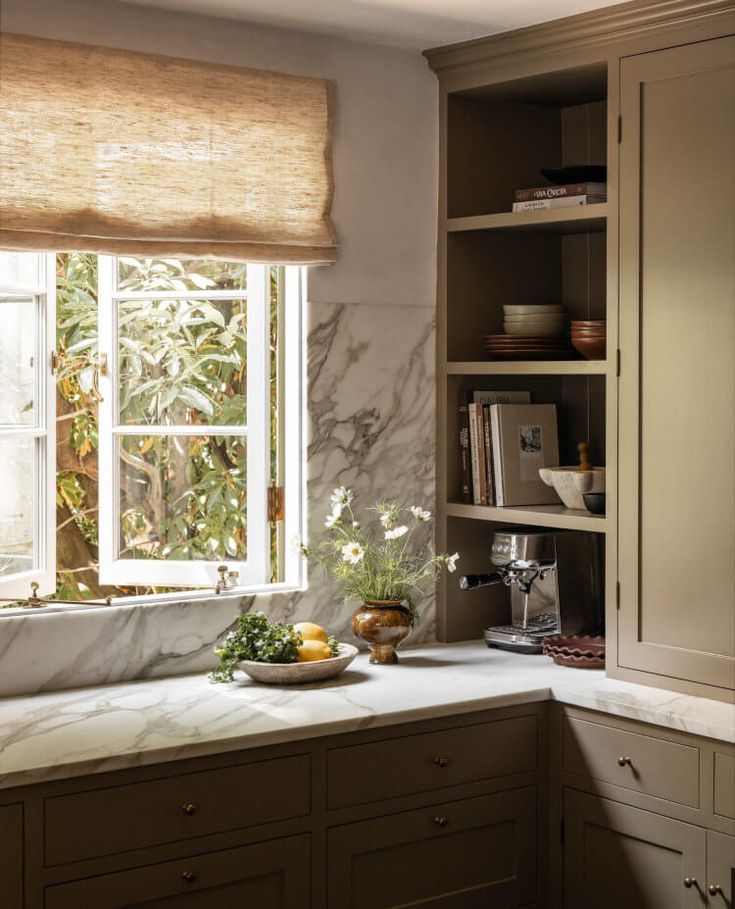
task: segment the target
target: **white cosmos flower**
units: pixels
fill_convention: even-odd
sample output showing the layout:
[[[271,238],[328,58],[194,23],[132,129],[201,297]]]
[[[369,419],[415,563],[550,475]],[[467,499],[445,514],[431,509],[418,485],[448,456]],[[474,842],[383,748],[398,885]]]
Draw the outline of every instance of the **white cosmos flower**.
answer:
[[[343,486],[339,486],[341,487],[335,488],[331,496],[331,501],[334,511],[339,505],[340,511],[344,507],[350,505],[354,497],[354,492]]]
[[[362,559],[364,555],[364,549],[358,542],[354,541],[345,544],[341,549],[343,560],[354,565],[358,564]]]
[[[395,539],[401,537],[408,532],[408,527],[404,525],[400,525],[392,529],[385,531],[384,535],[386,540]]]
[[[391,516],[390,512],[385,512],[381,513],[380,517],[380,521],[381,525],[385,528],[389,528],[391,524]]]
[[[446,557],[446,564],[447,568],[450,573],[456,571],[456,564],[459,558],[459,553],[455,552],[453,555]]]
[[[417,521],[422,522],[428,521],[431,517],[431,512],[423,509],[419,506],[411,506],[410,509],[411,512]]]
[[[327,516],[324,523],[326,528],[331,529],[340,521],[341,517],[341,512],[334,510],[331,514]]]

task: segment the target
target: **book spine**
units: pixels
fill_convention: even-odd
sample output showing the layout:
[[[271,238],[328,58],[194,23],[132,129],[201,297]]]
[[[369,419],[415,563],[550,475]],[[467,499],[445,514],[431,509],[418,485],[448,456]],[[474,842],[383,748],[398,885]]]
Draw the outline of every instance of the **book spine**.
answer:
[[[472,500],[474,504],[482,504],[479,497],[480,493],[479,468],[476,413],[475,415],[476,405],[468,404],[469,426],[470,459],[472,480]]]
[[[576,183],[559,186],[536,187],[516,190],[514,194],[514,202],[529,201],[583,195],[604,195],[606,191],[606,183]]]
[[[485,443],[483,419],[483,410],[482,405],[474,404],[475,411],[478,457],[479,493],[479,504],[483,505],[487,505],[487,488],[485,468]]]
[[[576,196],[569,196],[550,199],[545,199],[517,202],[513,202],[513,212],[521,212],[543,210],[593,204],[605,201],[605,197],[600,196],[578,195]]]
[[[489,405],[482,405],[485,452],[486,497],[486,505],[494,505],[493,459],[492,440],[490,409]]]
[[[495,454],[493,461],[495,485],[495,501],[498,506],[502,506],[506,503],[503,489],[502,466],[502,450],[500,434],[499,407],[502,405],[490,405],[491,419],[491,438],[493,450]]]
[[[469,435],[470,431],[469,422],[469,413],[467,405],[461,405],[458,410],[459,416],[459,445],[460,467],[460,498],[463,503],[472,503],[472,480],[470,458],[470,448]]]

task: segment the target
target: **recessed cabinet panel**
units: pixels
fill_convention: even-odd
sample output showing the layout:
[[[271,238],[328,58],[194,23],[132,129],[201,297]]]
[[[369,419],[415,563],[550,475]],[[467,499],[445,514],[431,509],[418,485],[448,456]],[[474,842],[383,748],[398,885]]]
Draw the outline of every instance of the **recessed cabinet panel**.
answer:
[[[22,909],[23,903],[23,857],[24,853],[23,842],[23,806],[18,804],[0,807],[0,894],[2,898],[0,904],[5,909]]]
[[[309,904],[309,841],[307,836],[299,836],[192,857],[45,888],[45,909],[169,909],[200,909],[248,907],[252,909],[305,909]]]
[[[619,665],[725,688],[735,688],[735,252],[735,38],[724,38],[625,59],[621,71],[622,120],[620,229],[622,372],[619,387],[620,441],[620,580]]]
[[[707,894],[710,899],[710,905],[715,909],[732,909],[735,892],[735,837],[711,831],[707,831]]]
[[[706,856],[706,830],[631,807],[567,789],[564,798],[565,826],[564,871],[564,909],[678,909],[703,909],[702,887],[705,878]]]
[[[489,909],[508,909],[532,902],[536,891],[536,789],[528,788],[433,806],[382,818],[334,828],[328,832],[328,909],[384,909],[418,907],[425,909]]]
[[[727,753],[723,751],[715,751],[713,756],[714,764],[714,813],[727,818],[735,819],[735,753]]]

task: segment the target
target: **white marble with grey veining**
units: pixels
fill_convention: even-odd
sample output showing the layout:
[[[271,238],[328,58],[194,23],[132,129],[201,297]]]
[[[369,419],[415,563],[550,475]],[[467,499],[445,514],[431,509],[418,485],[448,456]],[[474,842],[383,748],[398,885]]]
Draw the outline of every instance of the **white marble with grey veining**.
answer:
[[[330,492],[337,485],[351,486],[365,505],[386,497],[431,507],[434,499],[434,310],[432,306],[310,304],[308,311],[308,395],[307,508],[311,540],[321,533]],[[0,695],[14,695],[203,671],[214,666],[213,645],[241,610],[260,609],[278,620],[315,620],[344,640],[355,642],[349,629],[351,608],[342,604],[337,589],[319,572],[313,572],[304,591],[230,599],[38,613],[13,617],[0,615]],[[434,638],[434,600],[430,595],[421,606],[421,618],[411,638],[414,643]]]
[[[516,655],[489,649],[481,642],[406,647],[400,666],[372,667],[362,654],[340,678],[314,686],[286,687],[261,686],[243,677],[228,685],[213,685],[201,674],[44,694],[0,700],[0,788],[150,764],[168,760],[226,752],[511,705],[553,700],[723,741],[735,742],[735,706],[609,679],[601,672],[557,667],[547,657]]]

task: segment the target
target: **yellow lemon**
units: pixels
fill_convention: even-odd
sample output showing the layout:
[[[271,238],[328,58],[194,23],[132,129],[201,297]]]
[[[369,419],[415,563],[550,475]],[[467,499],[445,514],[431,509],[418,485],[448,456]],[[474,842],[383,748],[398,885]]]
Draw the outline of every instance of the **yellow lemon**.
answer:
[[[327,644],[321,641],[315,640],[305,640],[298,650],[298,662],[305,662],[321,660],[330,658],[332,654],[331,650]]]
[[[327,632],[318,624],[306,621],[294,624],[295,631],[299,632],[303,641],[319,641],[326,644],[328,640]]]

